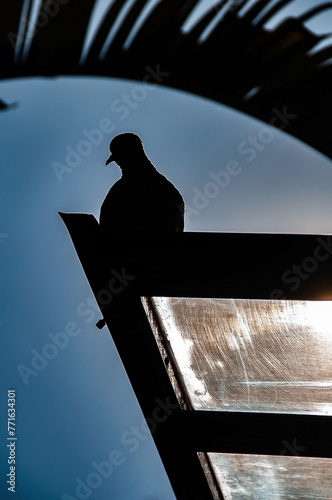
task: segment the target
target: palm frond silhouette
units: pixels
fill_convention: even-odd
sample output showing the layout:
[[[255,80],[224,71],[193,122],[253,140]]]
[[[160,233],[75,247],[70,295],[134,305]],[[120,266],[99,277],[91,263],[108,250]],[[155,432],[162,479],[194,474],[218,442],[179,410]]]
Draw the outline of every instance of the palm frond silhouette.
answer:
[[[168,76],[158,78],[158,84],[183,90],[215,100],[270,123],[273,109],[287,109],[296,118],[287,124],[285,131],[299,138],[332,158],[330,135],[332,117],[332,102],[331,95],[332,65],[327,63],[332,57],[332,45],[311,53],[323,38],[310,31],[304,23],[332,8],[332,2],[325,2],[295,17],[286,19],[273,30],[268,30],[265,24],[295,0],[258,0],[249,7],[249,0],[222,0],[205,13],[189,31],[184,33],[183,26],[201,0],[160,0],[150,9],[150,0],[135,0],[128,6],[127,0],[111,0],[102,21],[95,33],[87,54],[82,64],[82,50],[96,0],[69,1],[65,0],[42,0],[37,21],[32,24],[23,20],[31,12],[32,0],[19,0],[2,11],[0,23],[1,79],[20,76],[95,75],[131,79],[141,81],[147,77],[147,68],[157,69]],[[119,24],[110,43],[106,45],[109,34]],[[206,34],[213,21],[216,25]],[[126,8],[126,15],[121,17]]]

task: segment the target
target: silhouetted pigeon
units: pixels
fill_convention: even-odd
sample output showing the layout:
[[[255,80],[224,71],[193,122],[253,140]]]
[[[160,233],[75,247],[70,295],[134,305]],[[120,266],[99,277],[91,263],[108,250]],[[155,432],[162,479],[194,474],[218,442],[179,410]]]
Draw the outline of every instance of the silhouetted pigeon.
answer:
[[[141,139],[135,133],[123,133],[114,137],[110,143],[111,156],[106,160],[106,166],[114,160],[122,171],[122,177],[111,188],[102,204],[100,211],[100,225],[103,231],[109,233],[125,233],[129,234],[148,233],[163,233],[183,231],[184,223],[184,202],[181,195],[171,182],[156,169],[145,154]]]

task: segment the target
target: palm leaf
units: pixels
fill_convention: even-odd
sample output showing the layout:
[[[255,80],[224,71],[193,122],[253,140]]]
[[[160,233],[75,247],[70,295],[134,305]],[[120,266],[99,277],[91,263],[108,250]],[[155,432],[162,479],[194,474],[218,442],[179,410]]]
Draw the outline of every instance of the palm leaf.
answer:
[[[175,1],[167,1],[163,0],[157,4],[138,31],[130,48],[131,52],[137,55],[143,50],[147,51],[152,55],[156,54],[160,55],[166,53],[178,40],[181,28],[187,17],[189,16],[200,0],[189,0],[183,2],[182,9],[177,10],[178,3]]]
[[[18,39],[20,24],[20,18],[22,11],[24,0],[18,0],[14,2],[10,0],[2,0],[1,3],[0,30],[0,52],[1,56],[0,75],[1,77],[5,77],[6,73],[6,68],[13,66],[15,52]]]
[[[313,8],[299,17],[299,21],[303,23],[307,21],[313,17],[319,14],[324,11],[332,8],[332,2],[327,2],[325,3],[320,5]]]
[[[78,64],[82,51],[83,44],[93,8],[96,0],[84,0],[84,2],[77,2],[71,1],[66,4],[58,4],[58,11],[54,16],[47,14],[48,5],[48,0],[42,0],[39,11],[41,18],[45,20],[42,26],[37,26],[37,32],[34,37],[31,46],[29,57],[29,67],[38,74],[42,67],[44,72],[53,74],[56,67],[61,66],[68,69]]]
[[[105,58],[106,62],[108,59],[113,60],[117,55],[123,51],[123,46],[133,27],[138,17],[148,2],[148,0],[136,0],[127,15],[117,32],[108,50],[109,58],[106,54]]]
[[[86,64],[94,64],[99,58],[101,51],[109,33],[111,28],[115,23],[119,14],[124,6],[127,0],[115,0],[111,4],[108,10],[104,16],[102,23],[94,37],[89,49],[87,58],[86,59]]]
[[[258,0],[249,10],[243,17],[246,21],[251,23],[255,21],[255,19],[259,16],[269,3],[271,3],[271,0]]]
[[[314,54],[314,55],[311,56],[312,63],[313,63],[315,67],[320,65],[326,62],[331,59],[332,59],[332,46],[327,46]]]
[[[263,16],[257,24],[257,26],[261,27],[265,25],[269,20],[283,8],[293,1],[294,0],[279,0],[275,5],[271,7],[267,13]]]
[[[111,30],[115,27],[126,5],[126,0],[116,0],[112,1],[94,37],[84,65],[80,65],[81,55],[95,0],[82,0],[59,5],[59,12],[53,16],[49,16],[46,25],[40,28],[33,38],[27,60],[22,62],[13,56],[21,54],[25,42],[19,39],[12,46],[7,37],[8,33],[18,33],[24,6],[30,8],[31,2],[20,0],[0,0],[2,11],[0,22],[0,34],[1,78],[31,75],[84,74],[144,79],[147,65],[159,65],[170,74],[161,84],[199,94],[234,107],[269,122],[272,109],[287,104],[297,116],[296,120],[287,127],[287,132],[301,138],[332,157],[332,143],[322,131],[322,122],[330,130],[332,123],[331,112],[327,113],[325,109],[331,109],[331,67],[321,68],[331,57],[331,46],[315,54],[310,52],[322,39],[307,29],[303,24],[314,16],[331,8],[332,2],[326,2],[295,18],[289,18],[272,30],[266,30],[265,25],[271,18],[294,0],[257,0],[242,16],[240,11],[249,5],[249,0],[236,1],[222,0],[205,14],[187,34],[182,31],[182,26],[201,0],[160,0],[142,22],[128,49],[125,43],[136,28],[138,20],[148,5],[148,0],[136,0],[126,14],[116,32],[103,61],[99,57]],[[219,20],[203,41],[202,35],[214,20]],[[42,0],[40,12],[47,10],[48,0]],[[253,98],[247,98],[253,88],[258,90]],[[318,124],[318,114],[324,118]],[[315,112],[308,112],[314,104]]]

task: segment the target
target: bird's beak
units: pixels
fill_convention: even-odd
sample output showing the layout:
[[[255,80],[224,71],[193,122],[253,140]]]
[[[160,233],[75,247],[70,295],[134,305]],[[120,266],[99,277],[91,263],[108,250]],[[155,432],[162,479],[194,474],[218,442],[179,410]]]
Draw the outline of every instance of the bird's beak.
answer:
[[[106,167],[108,165],[113,161],[114,161],[114,160],[112,153],[106,161],[105,163]]]

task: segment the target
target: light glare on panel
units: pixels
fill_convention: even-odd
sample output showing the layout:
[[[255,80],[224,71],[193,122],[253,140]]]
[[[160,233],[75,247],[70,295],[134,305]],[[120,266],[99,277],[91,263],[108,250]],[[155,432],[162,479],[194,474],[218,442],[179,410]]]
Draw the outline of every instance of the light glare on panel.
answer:
[[[214,410],[271,412],[332,415],[332,302],[252,300],[173,298],[158,297],[151,300],[159,320],[161,329],[165,332],[175,365],[192,408],[198,410]]]
[[[210,464],[225,500],[241,500],[245,499],[266,500],[273,500],[310,499],[331,500],[332,484],[332,459],[322,458],[258,455],[225,454],[221,453],[206,453]]]

